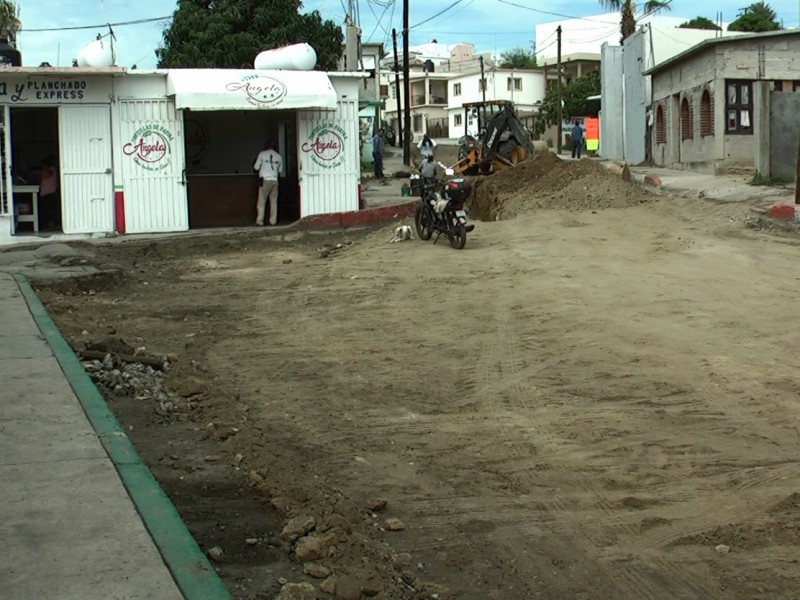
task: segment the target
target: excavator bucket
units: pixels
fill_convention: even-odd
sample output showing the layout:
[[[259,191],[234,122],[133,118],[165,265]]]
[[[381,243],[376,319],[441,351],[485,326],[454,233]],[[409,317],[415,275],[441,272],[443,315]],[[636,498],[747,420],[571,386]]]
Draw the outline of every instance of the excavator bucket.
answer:
[[[474,175],[479,173],[481,161],[481,155],[479,147],[472,146],[467,148],[463,156],[455,163],[451,167],[457,174],[466,175]]]

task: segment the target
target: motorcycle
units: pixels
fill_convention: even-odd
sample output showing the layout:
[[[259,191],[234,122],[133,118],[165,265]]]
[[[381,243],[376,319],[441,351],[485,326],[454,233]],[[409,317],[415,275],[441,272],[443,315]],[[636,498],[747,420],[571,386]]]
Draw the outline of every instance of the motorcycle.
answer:
[[[427,241],[436,233],[435,245],[441,235],[446,235],[452,247],[456,249],[463,249],[466,243],[467,233],[474,230],[474,225],[467,223],[467,215],[464,204],[469,197],[472,191],[471,183],[467,179],[459,178],[442,181],[436,179],[426,180],[419,178],[416,187],[412,181],[412,188],[420,188],[421,200],[415,211],[415,228],[420,239]],[[447,169],[445,173],[448,178],[455,173],[452,169]]]

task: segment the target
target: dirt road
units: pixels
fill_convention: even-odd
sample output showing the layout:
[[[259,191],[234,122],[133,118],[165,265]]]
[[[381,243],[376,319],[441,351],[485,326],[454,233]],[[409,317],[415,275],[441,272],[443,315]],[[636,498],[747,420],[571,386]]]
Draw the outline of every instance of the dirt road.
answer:
[[[237,598],[270,598],[280,587],[276,577],[317,582],[341,599],[376,594],[381,598],[635,600],[796,598],[800,587],[800,386],[797,382],[800,316],[796,309],[798,238],[744,228],[745,208],[656,197],[630,208],[574,211],[539,210],[505,222],[479,223],[463,252],[417,240],[389,245],[390,229],[332,237],[198,239],[98,249],[97,262],[126,267],[127,275],[87,284],[43,287],[40,292],[59,325],[76,346],[111,338],[159,355],[178,355],[165,380],[179,397],[175,411],[166,417],[153,413],[153,404],[110,393],[112,404],[204,547],[220,542],[231,558],[219,565]],[[279,531],[292,516],[299,536],[314,528],[301,547]],[[320,259],[322,244],[346,244]]]

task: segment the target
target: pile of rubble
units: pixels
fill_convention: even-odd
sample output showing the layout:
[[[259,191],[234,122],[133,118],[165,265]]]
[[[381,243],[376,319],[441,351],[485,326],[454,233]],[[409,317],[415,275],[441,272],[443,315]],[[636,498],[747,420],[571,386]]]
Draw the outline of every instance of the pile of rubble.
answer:
[[[129,397],[139,401],[154,402],[154,410],[159,416],[166,417],[177,411],[182,398],[168,390],[165,384],[166,372],[171,365],[168,357],[158,358],[134,354],[126,357],[106,352],[102,359],[89,351],[79,353],[83,359],[82,364],[94,383],[104,391],[112,392],[119,397]],[[186,408],[193,408],[188,401]]]

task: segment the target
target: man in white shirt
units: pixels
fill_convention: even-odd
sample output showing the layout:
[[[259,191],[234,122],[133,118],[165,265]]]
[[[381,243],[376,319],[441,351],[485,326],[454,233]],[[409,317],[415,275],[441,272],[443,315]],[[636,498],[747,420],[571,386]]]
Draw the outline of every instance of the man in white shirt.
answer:
[[[283,159],[275,149],[275,143],[267,140],[264,150],[259,153],[253,167],[259,176],[259,189],[257,203],[257,210],[256,225],[263,226],[264,222],[266,202],[269,198],[269,225],[277,225],[278,179],[282,169]]]

